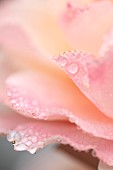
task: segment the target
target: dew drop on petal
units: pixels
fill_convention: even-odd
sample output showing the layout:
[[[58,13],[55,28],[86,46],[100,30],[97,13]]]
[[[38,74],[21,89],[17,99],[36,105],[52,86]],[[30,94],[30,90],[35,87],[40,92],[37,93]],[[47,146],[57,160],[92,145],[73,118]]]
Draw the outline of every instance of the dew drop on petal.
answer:
[[[24,144],[17,144],[19,145],[15,145],[14,148],[16,151],[23,151],[27,149],[27,146]]]
[[[92,150],[92,155],[93,157],[97,157],[97,155],[95,151],[96,150]]]
[[[59,56],[57,59],[57,63],[61,65],[60,66],[64,67],[67,63],[67,61],[66,57],[62,56]]]
[[[36,148],[31,148],[27,150],[32,154],[35,154],[37,150],[37,146]]]
[[[18,101],[15,99],[13,99],[9,101],[13,104],[14,104]]]
[[[27,141],[26,144],[28,146],[29,146],[33,143],[31,141]]]
[[[73,63],[74,64],[70,64],[67,69],[68,69],[68,72],[72,74],[73,74],[77,73],[78,69],[78,65]]]
[[[8,92],[7,91],[7,96],[11,97],[12,95],[12,93]]]
[[[7,140],[10,142],[16,141],[15,142],[21,141],[20,140],[20,136],[18,132],[14,131],[10,131],[7,136]]]
[[[69,121],[72,123],[75,123],[75,119],[74,115],[70,115],[69,117]]]
[[[35,143],[37,142],[37,137],[36,136],[32,136],[31,139],[32,142]]]

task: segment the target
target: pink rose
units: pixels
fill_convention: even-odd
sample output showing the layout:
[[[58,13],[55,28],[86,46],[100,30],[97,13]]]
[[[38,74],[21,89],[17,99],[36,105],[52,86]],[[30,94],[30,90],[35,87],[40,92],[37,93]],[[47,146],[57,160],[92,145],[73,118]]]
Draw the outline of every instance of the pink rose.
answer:
[[[14,149],[19,151],[26,150],[34,154],[38,148],[42,148],[47,144],[53,142],[59,142],[65,144],[69,144],[76,149],[85,151],[86,150],[93,149],[100,160],[104,161],[108,165],[99,164],[99,169],[109,169],[105,166],[113,166],[113,79],[113,48],[113,5],[112,1],[105,0],[101,1],[91,2],[84,4],[82,0],[67,2],[64,0],[60,2],[49,0],[45,2],[39,2],[35,0],[11,0],[6,2],[2,2],[0,8],[0,44],[1,48],[0,59],[0,99],[1,103],[0,126],[0,133],[7,134],[8,140],[14,144]]]

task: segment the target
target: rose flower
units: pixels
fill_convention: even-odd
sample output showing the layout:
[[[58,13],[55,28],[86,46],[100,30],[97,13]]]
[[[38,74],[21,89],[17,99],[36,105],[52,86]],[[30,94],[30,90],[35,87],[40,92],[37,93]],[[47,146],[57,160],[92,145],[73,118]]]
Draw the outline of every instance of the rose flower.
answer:
[[[108,0],[98,1],[88,1],[77,0],[69,1],[63,0],[58,2],[51,0],[44,1],[30,0],[12,0],[8,1],[1,1],[0,6],[0,87],[0,133],[7,135],[7,139],[14,144],[14,149],[20,151],[26,150],[34,154],[38,148],[42,148],[47,144],[56,142],[70,145],[75,149],[82,151],[93,149],[96,155],[101,161],[99,165],[99,169],[105,169],[112,168],[113,164],[113,2]],[[106,164],[105,166],[102,161]]]

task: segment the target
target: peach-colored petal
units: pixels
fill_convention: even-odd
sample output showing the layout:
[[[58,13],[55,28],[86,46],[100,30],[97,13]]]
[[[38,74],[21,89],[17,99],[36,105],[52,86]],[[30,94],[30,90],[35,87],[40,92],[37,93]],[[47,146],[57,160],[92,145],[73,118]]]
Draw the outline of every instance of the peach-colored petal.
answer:
[[[76,52],[70,52],[66,54],[62,55],[61,55],[55,60],[59,63],[69,76],[76,84],[85,95],[103,112],[108,116],[113,118],[113,81],[112,77],[113,73],[113,66],[112,68],[113,63],[113,59],[112,55],[108,55],[104,57],[100,57],[100,59],[94,59],[94,57],[87,53],[78,52],[74,51]],[[66,61],[66,65],[64,66],[61,65],[59,61],[60,58],[60,60],[64,59],[65,56]]]
[[[81,7],[81,5],[76,4],[75,0],[74,3],[67,3],[67,6],[65,11],[62,15],[60,19],[61,19],[61,24],[65,33],[65,34],[72,45],[74,49],[83,50],[83,51],[87,51],[95,55],[96,54],[97,55],[102,42],[103,36],[110,28],[113,23],[113,4],[111,1],[107,0],[108,1],[105,0],[101,1],[97,1],[88,5],[86,5],[83,7]]]
[[[9,24],[23,25],[23,27],[29,31],[32,35],[32,37],[39,47],[43,50],[51,54],[53,53],[54,54],[61,52],[70,48],[63,35],[62,32],[57,23],[52,16],[52,13],[47,6],[47,2],[41,2],[34,0],[19,0],[21,1],[16,0],[15,1],[11,1],[1,6],[0,11],[0,19],[1,21],[0,26],[1,28],[3,24]]]
[[[104,45],[102,49],[101,48],[101,53],[104,52],[103,54],[104,55],[98,58],[100,59],[94,59],[96,58],[87,53],[77,52],[70,52],[65,55],[59,56],[57,60],[61,59],[65,57],[66,57],[66,60],[67,64],[63,67],[64,69],[67,73],[73,80],[76,84],[87,97],[96,104],[96,106],[108,116],[112,117],[113,118],[113,79],[112,80],[113,69],[112,64],[113,66],[113,59],[112,54],[113,56],[113,52],[112,48],[113,44],[112,40],[113,34],[109,34],[112,35],[112,36],[109,36],[109,42],[107,39],[106,46],[104,42]],[[72,71],[74,70],[74,72],[76,68],[77,70],[77,71],[73,73]],[[69,70],[70,68],[71,66],[71,70]],[[60,63],[59,64],[62,66]]]
[[[91,133],[95,136],[97,136],[109,139],[113,139],[113,120],[109,118],[103,114],[89,101],[69,79],[66,80],[66,77],[62,78],[64,77],[58,75],[52,74],[48,74],[44,72],[27,72],[23,73],[24,72],[16,74],[8,78],[7,82],[8,92],[7,91],[8,99],[7,104],[9,105],[14,109],[15,109],[20,113],[25,116],[30,117],[34,119],[55,120],[59,120],[57,119],[64,120],[69,119],[69,121],[76,124],[85,131],[89,133]]]

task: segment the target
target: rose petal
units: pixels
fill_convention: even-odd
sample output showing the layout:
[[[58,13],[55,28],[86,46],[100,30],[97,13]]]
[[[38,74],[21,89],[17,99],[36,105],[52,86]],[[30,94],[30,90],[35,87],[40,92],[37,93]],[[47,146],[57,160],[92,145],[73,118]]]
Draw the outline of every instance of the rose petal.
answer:
[[[73,3],[67,3],[67,6],[65,12],[60,16],[61,22],[61,24],[65,33],[65,35],[68,39],[72,45],[74,49],[76,49],[91,52],[89,53],[95,54],[97,55],[102,42],[103,36],[110,28],[113,23],[113,5],[111,1],[108,1],[104,0],[102,1],[97,1],[91,4],[87,5],[86,5],[83,7],[75,2]]]
[[[23,148],[23,150],[27,150],[32,153],[36,152],[37,148],[41,148],[50,143],[58,143],[69,144],[76,149],[82,151],[86,150],[93,149],[96,151],[95,156],[96,156],[111,166],[113,166],[113,153],[112,155],[113,149],[113,141],[111,140],[106,140],[101,138],[97,138],[92,136],[90,136],[86,133],[83,132],[79,129],[75,125],[65,121],[39,121],[31,119],[25,118],[23,116],[19,115],[8,108],[4,107],[5,106],[0,106],[0,134],[8,134],[7,138],[12,142],[14,142],[11,140],[15,139],[15,143],[14,147],[15,149],[21,151]],[[20,141],[18,137],[22,137]],[[19,141],[16,140],[18,139]]]
[[[57,119],[63,120],[67,119],[71,122],[76,124],[85,131],[94,135],[97,136],[109,139],[113,139],[113,120],[107,117],[103,114],[85,97],[71,81],[65,77],[63,77],[53,73],[49,74],[40,72],[37,73],[33,72],[32,73],[28,72],[24,73],[23,72],[11,76],[7,81],[8,93],[7,91],[8,99],[7,104],[9,105],[23,115],[29,117],[36,119],[53,120],[59,120]]]
[[[113,148],[113,141],[111,140],[107,140],[90,136],[88,134],[84,133],[74,125],[68,122],[58,121],[49,122],[45,121],[38,121],[26,118],[26,121],[24,121],[20,118],[21,119],[21,123],[18,121],[19,117],[18,118],[14,123],[14,121],[12,123],[12,128],[16,121],[17,126],[11,129],[10,130],[7,137],[9,141],[14,143],[14,149],[18,151],[21,151],[26,150],[33,154],[34,153],[35,153],[37,149],[42,148],[48,144],[51,143],[55,143],[70,144],[73,148],[78,150],[81,151],[92,149],[94,149],[95,153],[95,156],[112,166],[113,164],[113,154],[112,156]],[[12,116],[9,117],[11,118],[6,120],[9,125],[9,122],[13,120],[14,120],[14,115],[12,120]],[[2,119],[3,126],[1,127],[5,127],[6,119]]]
[[[61,30],[60,29],[58,25],[53,18],[51,11],[49,10],[47,6],[47,2],[38,1],[34,0],[33,1],[29,0],[19,0],[21,1],[16,0],[15,1],[11,1],[1,6],[0,13],[0,18],[1,22],[0,26],[2,27],[4,25],[11,24],[20,26],[20,25],[24,27],[31,35],[31,36],[37,45],[38,43],[39,48],[46,51],[47,53],[54,54],[59,54],[57,53],[62,52],[65,50],[70,49],[70,48],[66,42]],[[46,24],[46,29],[45,27]]]
[[[15,128],[16,128],[16,126],[23,123],[24,124],[25,122],[29,122],[28,119],[23,117],[18,114],[13,110],[8,107],[5,106],[0,104],[0,134],[7,134],[8,132],[9,131]]]

